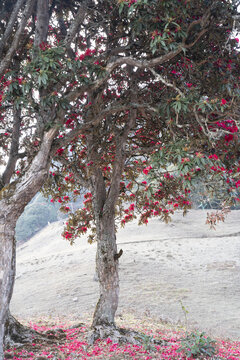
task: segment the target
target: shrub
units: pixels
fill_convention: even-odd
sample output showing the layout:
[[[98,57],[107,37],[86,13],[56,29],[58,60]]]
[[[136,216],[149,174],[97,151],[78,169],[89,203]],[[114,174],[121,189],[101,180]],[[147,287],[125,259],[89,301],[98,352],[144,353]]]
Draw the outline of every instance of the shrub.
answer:
[[[193,332],[189,334],[188,333],[186,337],[181,340],[181,347],[176,351],[180,352],[183,351],[187,359],[191,357],[200,359],[203,358],[210,357],[216,354],[216,351],[215,346],[216,342],[209,337],[205,337],[205,333],[201,332],[201,333],[197,332],[195,333]]]

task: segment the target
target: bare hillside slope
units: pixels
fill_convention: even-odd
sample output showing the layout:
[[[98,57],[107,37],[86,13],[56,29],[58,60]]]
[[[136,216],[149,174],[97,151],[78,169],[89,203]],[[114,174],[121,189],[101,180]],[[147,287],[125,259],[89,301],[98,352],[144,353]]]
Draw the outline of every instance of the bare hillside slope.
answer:
[[[216,231],[211,230],[205,225],[206,211],[193,210],[184,219],[179,212],[170,224],[164,224],[157,220],[153,221],[147,226],[138,227],[135,221],[118,232],[119,249],[123,248],[123,255],[120,259],[120,278],[121,284],[119,314],[125,311],[132,311],[139,314],[148,313],[158,319],[164,319],[176,322],[184,322],[184,314],[180,304],[180,300],[189,312],[188,316],[190,324],[213,334],[240,340],[240,211],[233,211],[227,218],[225,223],[219,225]],[[56,222],[46,227],[29,241],[18,248],[17,261],[17,275],[11,309],[16,316],[25,319],[44,316],[79,319],[93,312],[98,296],[98,283],[94,281],[96,244],[89,245],[84,237],[80,239],[72,246],[61,238],[62,222]]]

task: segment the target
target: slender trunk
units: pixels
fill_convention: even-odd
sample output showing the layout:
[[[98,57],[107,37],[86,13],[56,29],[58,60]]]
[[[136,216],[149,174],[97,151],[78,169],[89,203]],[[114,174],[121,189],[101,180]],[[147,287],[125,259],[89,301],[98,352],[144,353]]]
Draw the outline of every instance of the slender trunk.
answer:
[[[118,306],[119,294],[119,286],[118,265],[117,250],[115,228],[115,216],[114,211],[107,213],[97,219],[97,255],[96,259],[100,290],[100,296],[94,313],[92,327],[94,328],[98,326],[115,326],[114,318]]]
[[[15,230],[16,219],[11,219],[10,213],[3,211],[7,209],[1,209],[0,220],[0,305],[1,303],[0,312],[0,360],[4,360],[4,354],[3,350],[5,322],[7,318],[9,309],[9,305],[12,295],[14,283],[15,275]],[[8,216],[8,220],[6,221],[6,216]]]

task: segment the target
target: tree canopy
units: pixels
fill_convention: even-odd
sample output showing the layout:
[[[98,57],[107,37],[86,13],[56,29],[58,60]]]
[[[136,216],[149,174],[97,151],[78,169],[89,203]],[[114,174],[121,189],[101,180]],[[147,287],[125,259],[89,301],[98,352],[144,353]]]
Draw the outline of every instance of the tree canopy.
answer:
[[[123,225],[135,217],[136,210],[141,214],[140,223],[147,223],[150,216],[159,216],[166,221],[175,210],[181,208],[185,211],[191,206],[190,189],[200,179],[206,179],[207,195],[213,194],[226,205],[230,205],[239,200],[239,122],[238,115],[239,87],[238,83],[239,71],[238,39],[234,33],[236,29],[236,6],[227,2],[209,2],[157,1],[118,1],[118,5],[110,4],[112,16],[117,19],[118,27],[112,28],[113,18],[111,20],[109,33],[104,27],[101,31],[101,38],[91,36],[91,47],[86,50],[88,37],[84,37],[85,47],[75,61],[86,71],[80,75],[87,82],[92,83],[88,77],[95,76],[96,66],[105,66],[104,55],[110,51],[121,54],[114,63],[127,64],[113,69],[110,77],[102,83],[100,87],[82,96],[75,108],[71,109],[60,136],[65,137],[67,129],[77,129],[79,121],[94,123],[94,127],[86,129],[66,147],[60,147],[57,151],[56,162],[48,183],[52,199],[61,203],[63,211],[69,212],[68,202],[70,192],[74,197],[78,196],[80,187],[85,194],[84,207],[70,216],[64,236],[72,240],[86,231],[89,226],[95,233],[94,216],[92,205],[92,176],[97,176],[105,193],[103,201],[111,198],[111,192],[117,194],[115,213]],[[95,234],[90,234],[89,241],[93,240]]]
[[[201,150],[203,143],[211,143],[212,147],[224,137],[229,147],[235,147],[238,128],[238,39],[234,38],[234,33],[237,29],[237,3],[225,1],[129,1],[52,1],[32,1],[2,1],[1,42],[1,123],[0,138],[2,163],[6,162],[6,155],[10,160],[1,180],[3,187],[12,175],[21,177],[39,148],[45,130],[57,126],[60,135],[55,141],[56,145],[52,153],[56,150],[57,156],[63,155],[64,147],[79,133],[83,134],[94,127],[100,128],[106,122],[105,128],[95,136],[104,139],[103,135],[113,133],[113,139],[107,142],[115,141],[114,129],[121,131],[129,120],[129,108],[137,115],[137,121],[129,126],[137,130],[129,151],[137,153],[142,138],[146,148],[161,140],[162,144],[190,138],[193,148]],[[43,27],[45,32],[41,33],[42,41],[38,45],[38,33]],[[17,171],[13,165],[18,159]],[[4,21],[9,16],[9,22]]]

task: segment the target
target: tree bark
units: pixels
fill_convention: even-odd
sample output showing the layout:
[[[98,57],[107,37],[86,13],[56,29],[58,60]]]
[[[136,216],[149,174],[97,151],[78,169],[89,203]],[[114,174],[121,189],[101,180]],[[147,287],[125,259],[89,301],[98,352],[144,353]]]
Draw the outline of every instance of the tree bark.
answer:
[[[9,309],[9,305],[12,295],[13,288],[15,276],[15,233],[14,228],[15,230],[16,219],[12,219],[7,207],[1,207],[0,220],[0,241],[1,245],[0,250],[0,305],[1,303],[0,312],[0,360],[4,360],[4,354],[3,349],[5,324],[7,317]],[[6,216],[9,219],[6,222]]]
[[[114,320],[116,311],[118,306],[119,294],[118,258],[116,259],[117,250],[115,228],[115,215],[113,211],[99,217],[97,223],[97,255],[96,259],[97,263],[97,271],[99,280],[100,292],[100,296],[94,313],[92,327],[96,328],[97,326],[112,327],[116,325]]]
[[[35,46],[39,46],[42,42],[46,42],[48,33],[49,17],[49,1],[47,0],[38,0],[37,3],[37,17],[36,30],[34,44]]]
[[[53,140],[58,130],[53,128],[46,133],[45,133],[40,150],[33,160],[31,166],[18,183],[14,184],[14,182],[3,188],[0,192],[0,360],[4,360],[4,352],[3,347],[4,343],[5,325],[9,311],[9,305],[12,295],[15,276],[15,263],[16,255],[15,232],[15,228],[17,220],[23,212],[25,207],[29,202],[41,188],[48,174],[50,163],[50,153]]]
[[[92,175],[92,188],[94,209],[97,237],[97,245],[96,266],[100,290],[100,296],[93,316],[92,329],[96,330],[95,334],[102,333],[104,338],[104,331],[98,331],[97,327],[104,329],[115,327],[115,314],[118,308],[119,296],[119,282],[118,265],[122,250],[118,255],[116,240],[115,215],[115,208],[119,193],[119,185],[124,166],[125,158],[125,149],[127,136],[136,118],[136,110],[130,112],[130,117],[129,121],[125,126],[121,136],[117,141],[116,148],[116,160],[114,164],[110,186],[107,190],[101,170],[95,168]],[[92,137],[88,136],[88,146],[92,151],[90,159],[96,164],[98,154],[94,146],[94,133]]]
[[[94,314],[91,329],[88,336],[88,340],[89,344],[93,344],[98,339],[111,338],[114,343],[130,343],[138,345],[141,345],[141,336],[138,332],[126,329],[117,328],[115,325],[115,314],[118,308],[119,294],[118,260],[122,253],[122,249],[117,253],[116,237],[115,232],[115,215],[114,211],[110,211],[97,219],[97,255],[96,259],[97,271],[99,279],[100,295]]]
[[[5,323],[4,340],[4,345],[9,348],[12,347],[16,347],[16,345],[18,345],[22,346],[23,344],[30,343],[34,340],[39,339],[44,342],[44,336],[35,330],[34,330],[29,327],[23,325],[15,318],[8,311],[7,318]]]

